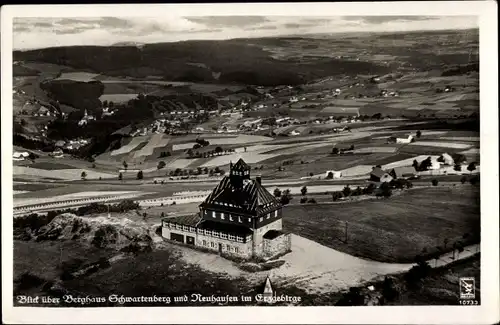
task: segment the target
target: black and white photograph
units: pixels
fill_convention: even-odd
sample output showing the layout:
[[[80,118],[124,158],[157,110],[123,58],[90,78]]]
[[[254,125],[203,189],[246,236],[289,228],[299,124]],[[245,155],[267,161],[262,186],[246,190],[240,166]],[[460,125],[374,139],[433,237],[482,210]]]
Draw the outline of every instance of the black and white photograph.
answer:
[[[404,10],[403,4],[387,3],[383,7],[400,6],[400,13],[369,12],[359,4],[313,4],[311,16],[304,10],[308,4],[246,4],[219,4],[222,14],[203,5],[156,5],[134,13],[141,5],[87,6],[59,8],[24,6],[2,7],[2,187],[11,203],[2,203],[3,245],[9,243],[9,291],[2,294],[18,318],[59,311],[84,310],[99,308],[119,314],[114,306],[134,315],[134,307],[156,307],[157,315],[179,307],[217,307],[212,313],[224,313],[225,307],[241,307],[242,313],[233,315],[233,323],[240,323],[246,307],[286,313],[281,307],[346,307],[393,306],[452,306],[469,315],[462,321],[482,324],[481,319],[498,321],[498,310],[480,319],[478,310],[498,302],[498,266],[483,263],[498,261],[498,117],[497,62],[497,53],[483,63],[483,34],[496,40],[497,30],[482,30],[482,13],[496,8],[496,3],[477,1],[478,9],[449,14]],[[11,39],[3,40],[7,15]],[[489,85],[485,75],[497,78]]]

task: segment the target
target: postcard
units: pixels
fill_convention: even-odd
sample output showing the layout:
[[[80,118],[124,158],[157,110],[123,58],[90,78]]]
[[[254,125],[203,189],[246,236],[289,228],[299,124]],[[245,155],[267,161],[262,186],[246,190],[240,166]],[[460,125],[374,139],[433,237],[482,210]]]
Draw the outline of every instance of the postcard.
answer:
[[[491,1],[449,2],[289,3],[56,5],[14,5],[2,7],[2,241],[3,322],[9,323],[46,323],[296,324],[321,323],[491,324],[499,322],[498,223],[498,74],[496,3]]]

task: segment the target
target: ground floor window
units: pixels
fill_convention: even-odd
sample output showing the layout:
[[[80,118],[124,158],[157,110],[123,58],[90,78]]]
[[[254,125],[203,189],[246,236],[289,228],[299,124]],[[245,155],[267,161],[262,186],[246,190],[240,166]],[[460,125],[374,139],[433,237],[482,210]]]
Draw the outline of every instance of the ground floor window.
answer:
[[[207,246],[207,244],[206,240],[203,240],[203,246]]]
[[[238,253],[238,247],[235,247],[235,253]]]
[[[215,243],[213,242],[211,242],[211,247],[214,248],[215,247]]]
[[[231,247],[228,243],[226,246],[227,251],[231,251]]]

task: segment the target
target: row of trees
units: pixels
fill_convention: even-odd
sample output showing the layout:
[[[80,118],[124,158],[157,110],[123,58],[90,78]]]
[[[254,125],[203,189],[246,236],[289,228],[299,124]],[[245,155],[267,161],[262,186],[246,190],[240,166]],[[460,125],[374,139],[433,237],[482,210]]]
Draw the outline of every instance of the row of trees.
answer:
[[[218,146],[213,150],[201,153],[198,151],[193,151],[193,149],[188,149],[186,153],[189,159],[190,158],[207,158],[233,153],[235,152],[235,149],[230,149],[224,150],[222,147]]]

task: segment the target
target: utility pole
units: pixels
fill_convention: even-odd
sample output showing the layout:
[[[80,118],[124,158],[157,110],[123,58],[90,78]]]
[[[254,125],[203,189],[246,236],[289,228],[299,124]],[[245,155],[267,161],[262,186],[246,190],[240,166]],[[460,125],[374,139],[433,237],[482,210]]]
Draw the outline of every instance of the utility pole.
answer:
[[[347,243],[348,235],[348,223],[346,220],[345,225],[345,243]]]

